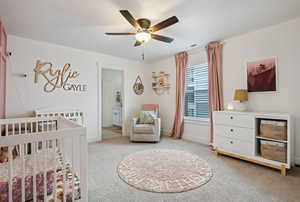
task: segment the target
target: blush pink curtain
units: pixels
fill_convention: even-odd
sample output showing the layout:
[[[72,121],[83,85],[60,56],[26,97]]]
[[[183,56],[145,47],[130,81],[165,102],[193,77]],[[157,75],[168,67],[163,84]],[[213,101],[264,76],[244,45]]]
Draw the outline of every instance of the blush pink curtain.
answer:
[[[184,112],[183,113],[184,107],[184,100],[185,82],[185,78],[187,65],[188,59],[188,55],[186,52],[182,52],[175,55],[176,69],[176,109],[172,132],[171,135],[173,137],[179,139],[182,137],[183,130],[183,126]]]
[[[223,91],[222,70],[222,51],[223,47],[221,43],[219,42],[211,42],[213,43],[209,43],[206,47],[206,49],[208,60],[208,73],[209,95],[209,107],[210,129],[210,142],[213,143],[213,115],[212,111],[217,111],[224,110]]]

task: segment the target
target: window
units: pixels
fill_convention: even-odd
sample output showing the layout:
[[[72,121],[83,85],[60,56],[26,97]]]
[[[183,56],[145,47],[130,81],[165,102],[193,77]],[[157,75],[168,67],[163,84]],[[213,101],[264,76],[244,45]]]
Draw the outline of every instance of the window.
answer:
[[[208,117],[208,66],[207,64],[203,64],[201,65],[197,65],[187,68],[186,77],[185,103],[184,113],[185,117],[192,118],[203,118],[207,119]]]

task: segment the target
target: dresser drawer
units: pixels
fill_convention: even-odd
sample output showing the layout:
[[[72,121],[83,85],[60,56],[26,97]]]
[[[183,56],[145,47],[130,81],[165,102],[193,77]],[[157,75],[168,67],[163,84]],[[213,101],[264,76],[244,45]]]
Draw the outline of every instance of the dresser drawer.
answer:
[[[218,137],[215,137],[215,142],[214,146],[220,150],[222,150],[228,152],[234,153],[242,155],[253,156],[254,154],[254,144],[250,142],[241,140],[233,139],[228,138],[220,136],[216,136]]]
[[[222,136],[227,138],[231,138],[235,139],[242,140],[250,142],[254,142],[255,138],[255,133],[254,129],[246,128],[235,127],[229,126],[219,125],[215,125],[214,128],[214,132],[215,136]]]
[[[233,126],[249,128],[254,128],[254,117],[247,115],[243,115],[231,113],[218,112],[214,112],[213,116],[214,122],[215,124],[219,124]]]

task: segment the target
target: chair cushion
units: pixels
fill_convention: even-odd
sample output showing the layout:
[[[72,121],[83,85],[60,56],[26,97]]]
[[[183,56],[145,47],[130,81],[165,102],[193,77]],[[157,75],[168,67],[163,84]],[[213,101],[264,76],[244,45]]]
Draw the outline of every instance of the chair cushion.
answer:
[[[137,123],[142,124],[154,124],[154,121],[155,115],[154,111],[141,111],[139,114]]]
[[[154,125],[152,124],[136,124],[134,128],[134,133],[141,134],[153,134],[154,132]]]

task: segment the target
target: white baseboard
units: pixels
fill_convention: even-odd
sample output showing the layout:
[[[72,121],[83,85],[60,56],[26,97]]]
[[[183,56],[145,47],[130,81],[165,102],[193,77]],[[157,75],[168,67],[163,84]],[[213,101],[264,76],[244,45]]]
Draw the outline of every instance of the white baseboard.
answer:
[[[298,156],[296,156],[295,159],[295,164],[300,166],[300,157]]]
[[[89,143],[100,142],[101,141],[100,137],[95,137],[97,138],[91,138],[87,139],[88,144]]]
[[[183,134],[182,138],[183,140],[187,140],[193,142],[195,142],[207,145],[210,143],[206,141],[205,140],[198,137],[193,136],[189,135],[187,135]],[[167,136],[170,137],[171,135],[171,131],[166,130],[162,130],[162,134],[163,136]]]

